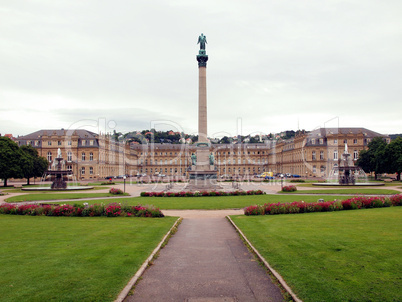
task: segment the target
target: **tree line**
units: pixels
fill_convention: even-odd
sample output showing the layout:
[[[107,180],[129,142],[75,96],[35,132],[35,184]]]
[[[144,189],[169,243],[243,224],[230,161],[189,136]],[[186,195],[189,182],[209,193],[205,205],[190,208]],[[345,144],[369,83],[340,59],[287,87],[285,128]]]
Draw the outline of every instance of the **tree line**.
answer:
[[[26,178],[28,186],[30,178],[35,177],[41,177],[48,167],[49,163],[46,158],[39,156],[38,151],[30,145],[24,145],[20,147],[8,137],[0,137],[0,177],[4,182],[4,186],[7,186],[7,180],[11,178]]]
[[[359,153],[359,157],[356,163],[359,166],[367,173],[375,172],[375,179],[377,179],[378,174],[387,173],[397,173],[397,180],[400,180],[402,169],[402,137],[397,137],[388,144],[381,137],[377,137],[372,140],[368,145],[368,150],[363,150]]]

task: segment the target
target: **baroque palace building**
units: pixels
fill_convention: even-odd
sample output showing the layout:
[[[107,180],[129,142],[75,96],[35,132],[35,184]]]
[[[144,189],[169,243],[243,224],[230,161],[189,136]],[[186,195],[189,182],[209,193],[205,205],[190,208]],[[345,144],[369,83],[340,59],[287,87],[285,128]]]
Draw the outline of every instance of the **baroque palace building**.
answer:
[[[41,156],[46,157],[51,164],[54,159],[59,147],[66,164],[66,169],[70,170],[78,179],[91,179],[104,178],[109,176],[145,174],[149,176],[162,175],[180,177],[186,177],[191,163],[191,155],[196,152],[196,146],[192,144],[161,144],[157,143],[141,144],[114,141],[110,135],[97,134],[83,129],[70,130],[41,130],[15,139],[20,146],[29,144],[36,148]],[[382,137],[389,143],[389,137],[364,128],[320,128],[310,132],[298,131],[294,138],[255,144],[211,144],[210,151],[214,157],[215,166],[219,176],[232,177],[246,177],[260,174],[266,172],[296,174],[305,177],[326,177],[331,169],[338,164],[346,145],[353,159],[357,160],[360,151],[366,149],[369,142],[376,137]]]
[[[57,155],[58,149],[60,148],[62,156],[65,161],[66,170],[70,170],[77,179],[90,179],[103,178],[107,176],[119,175],[124,173],[125,162],[127,158],[136,155],[131,153],[128,147],[123,144],[116,143],[109,135],[100,135],[83,129],[67,130],[62,129],[60,130],[40,130],[24,136],[20,136],[15,139],[19,146],[24,145],[31,145],[38,150],[39,155],[45,157],[50,162],[49,169],[51,169],[51,165]]]

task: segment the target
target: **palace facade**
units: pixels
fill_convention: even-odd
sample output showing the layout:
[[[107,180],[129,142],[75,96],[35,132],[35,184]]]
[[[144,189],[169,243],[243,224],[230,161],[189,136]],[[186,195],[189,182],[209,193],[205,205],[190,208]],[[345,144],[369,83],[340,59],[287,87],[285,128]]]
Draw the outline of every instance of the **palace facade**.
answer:
[[[29,144],[36,148],[41,156],[46,157],[51,164],[54,159],[59,148],[66,163],[66,169],[70,170],[79,179],[97,179],[109,176],[145,174],[150,176],[159,175],[186,177],[191,163],[191,155],[196,152],[196,146],[192,144],[139,144],[114,141],[110,135],[100,135],[83,129],[69,130],[41,130],[15,139],[20,146]],[[356,161],[360,151],[366,149],[369,142],[376,137],[381,137],[389,143],[390,137],[364,128],[321,128],[309,132],[299,131],[294,138],[255,144],[211,144],[210,151],[214,157],[215,165],[219,176],[234,177],[247,177],[267,172],[296,174],[305,177],[325,177],[334,166],[338,165],[345,147]]]

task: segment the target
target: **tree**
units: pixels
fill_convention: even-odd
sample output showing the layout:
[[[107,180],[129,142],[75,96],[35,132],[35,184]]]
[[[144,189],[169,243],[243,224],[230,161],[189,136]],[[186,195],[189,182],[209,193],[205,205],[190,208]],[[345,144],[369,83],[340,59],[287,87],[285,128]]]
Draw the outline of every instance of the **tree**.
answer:
[[[25,163],[22,167],[23,172],[24,176],[27,180],[27,185],[29,185],[29,181],[31,177],[41,177],[46,170],[47,170],[49,163],[46,158],[42,157],[39,156],[38,152],[35,148],[30,145],[23,145],[25,146],[21,146],[21,150],[22,150],[29,161],[29,163]]]
[[[19,178],[23,177],[21,166],[21,162],[23,159],[24,155],[18,145],[9,138],[5,137],[0,137],[0,178],[4,180],[4,186],[7,186],[7,180],[10,178]]]
[[[402,137],[398,137],[392,141],[391,142],[391,143],[387,145],[385,151],[387,170],[388,173],[397,173],[397,179],[399,182],[402,170]]]
[[[362,150],[359,155],[359,158],[356,163],[359,166],[367,173],[375,172],[375,180],[378,174],[387,172],[387,161],[386,154],[385,150],[387,145],[383,138],[379,137],[375,137],[368,145],[368,150]]]

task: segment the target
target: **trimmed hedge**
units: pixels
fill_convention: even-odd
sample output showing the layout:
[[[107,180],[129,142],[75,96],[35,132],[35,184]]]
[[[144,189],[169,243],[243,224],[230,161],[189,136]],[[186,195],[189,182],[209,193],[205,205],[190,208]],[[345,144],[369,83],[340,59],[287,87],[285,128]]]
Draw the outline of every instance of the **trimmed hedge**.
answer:
[[[260,205],[254,205],[244,208],[244,214],[248,216],[251,215],[264,215],[287,214],[305,213],[314,212],[322,212],[357,209],[370,208],[375,208],[395,206],[402,206],[402,194],[389,197],[357,197],[340,201],[313,202],[307,203],[303,201],[297,201],[290,203],[276,203]]]

